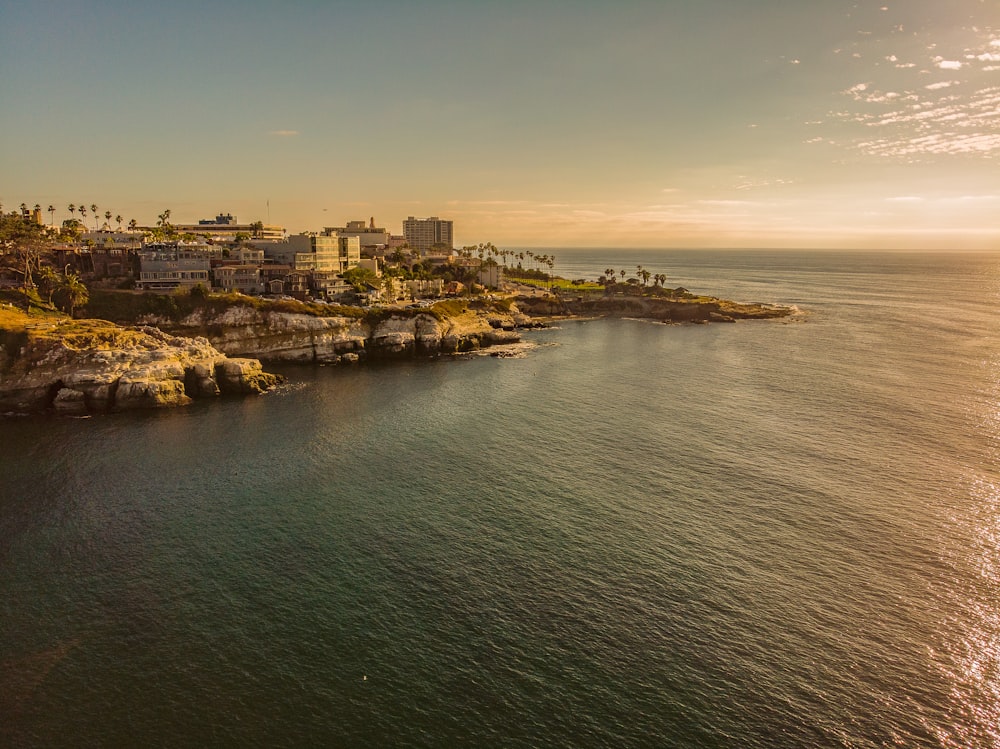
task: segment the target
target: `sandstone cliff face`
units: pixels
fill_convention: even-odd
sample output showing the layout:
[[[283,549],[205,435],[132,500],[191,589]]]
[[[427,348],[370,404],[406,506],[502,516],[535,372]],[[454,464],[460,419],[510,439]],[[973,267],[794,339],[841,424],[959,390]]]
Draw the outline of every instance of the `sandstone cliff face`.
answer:
[[[374,323],[361,319],[345,317],[325,317],[257,309],[247,306],[234,306],[221,313],[211,314],[201,309],[178,323],[150,318],[146,320],[180,335],[203,336],[214,346],[227,355],[252,356],[265,361],[349,363],[368,358],[427,356],[473,350],[492,345],[519,341],[515,318],[509,314],[466,310],[442,320],[429,313],[400,313]]]
[[[244,359],[229,359],[203,338],[174,337],[154,328],[125,329],[102,321],[57,321],[34,325],[27,336],[8,337],[0,348],[0,410],[24,412],[52,409],[61,413],[78,414],[183,405],[195,398],[231,393],[263,392],[277,383],[278,378],[264,372],[259,361]],[[82,333],[80,323],[87,323]]]

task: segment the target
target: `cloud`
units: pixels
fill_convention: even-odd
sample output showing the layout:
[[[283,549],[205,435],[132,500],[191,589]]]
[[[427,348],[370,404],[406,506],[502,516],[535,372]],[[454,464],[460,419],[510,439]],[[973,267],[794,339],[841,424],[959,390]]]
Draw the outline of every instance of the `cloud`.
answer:
[[[959,81],[945,81],[943,82],[939,82],[927,85],[924,88],[928,90],[937,90],[950,87],[959,84]]]
[[[937,57],[933,59],[935,64],[939,69],[950,70],[960,70],[963,66],[963,62],[956,60],[946,60],[940,57]]]
[[[295,130],[273,130],[269,132],[269,135],[279,137],[294,137],[300,135],[299,131]]]

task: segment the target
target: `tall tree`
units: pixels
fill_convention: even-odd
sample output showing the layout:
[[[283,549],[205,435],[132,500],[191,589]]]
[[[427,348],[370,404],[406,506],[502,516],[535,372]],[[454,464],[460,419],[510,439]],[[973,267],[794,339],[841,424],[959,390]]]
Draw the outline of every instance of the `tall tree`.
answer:
[[[112,212],[110,210],[106,210],[104,216],[106,220],[109,231],[110,229],[110,224],[112,216]]]
[[[61,276],[50,266],[46,265],[40,267],[35,274],[35,278],[40,295],[44,295],[50,306],[52,303],[52,296],[59,286],[61,282]]]
[[[54,205],[50,204],[47,209],[50,214],[50,225],[54,225],[54,215],[55,209]]]
[[[122,228],[123,216],[119,214],[115,216],[115,220],[118,226],[120,232]]]
[[[95,204],[91,204],[90,210],[94,216],[95,220],[95,232],[98,228],[99,215],[98,212],[98,206]]]
[[[74,272],[63,276],[53,295],[57,305],[61,309],[66,312],[72,317],[76,308],[86,304],[89,299],[89,292],[87,288]]]

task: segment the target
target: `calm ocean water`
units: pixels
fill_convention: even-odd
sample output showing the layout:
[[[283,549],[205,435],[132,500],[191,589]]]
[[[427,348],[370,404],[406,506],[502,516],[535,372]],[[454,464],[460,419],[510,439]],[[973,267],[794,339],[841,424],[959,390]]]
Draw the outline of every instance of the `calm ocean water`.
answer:
[[[674,327],[622,319],[573,322],[528,335],[534,345],[523,358],[475,357],[357,368],[291,368],[291,385],[261,398],[204,403],[177,411],[77,419],[0,420],[0,744],[14,747],[193,746],[814,747],[1000,747],[1000,255],[553,250],[560,275],[596,278],[606,266],[666,273],[669,285],[745,300],[796,304],[805,321]]]

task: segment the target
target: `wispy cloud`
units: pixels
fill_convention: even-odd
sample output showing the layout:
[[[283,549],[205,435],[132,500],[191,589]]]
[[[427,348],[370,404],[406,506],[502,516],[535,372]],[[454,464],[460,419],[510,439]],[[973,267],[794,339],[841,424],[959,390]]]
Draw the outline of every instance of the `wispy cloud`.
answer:
[[[277,137],[294,137],[300,134],[298,130],[292,130],[284,129],[282,130],[273,130],[269,132],[269,135]]]
[[[912,41],[895,36],[891,43],[900,47],[889,54],[884,50],[885,37],[857,43],[867,52],[882,46],[880,58],[889,64],[850,68],[849,75],[866,77],[841,90],[841,95],[850,103],[838,111],[830,111],[828,124],[836,123],[860,127],[852,137],[845,137],[843,128],[831,142],[839,143],[869,155],[910,161],[925,156],[974,154],[991,158],[1000,158],[1000,88],[989,74],[1000,67],[1000,40],[993,34],[972,26],[962,44],[954,38],[946,45],[923,34],[914,34]],[[942,71],[951,74],[942,80]]]

